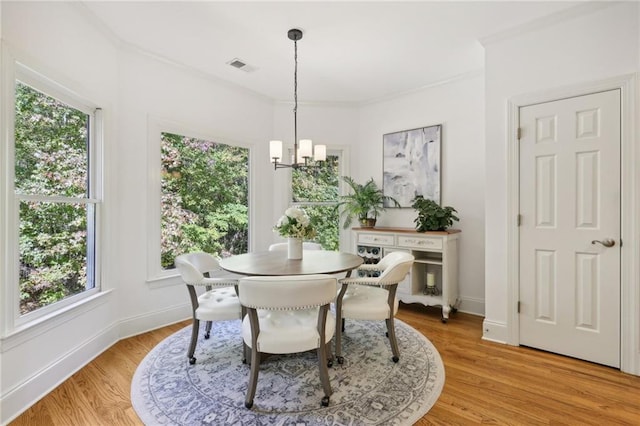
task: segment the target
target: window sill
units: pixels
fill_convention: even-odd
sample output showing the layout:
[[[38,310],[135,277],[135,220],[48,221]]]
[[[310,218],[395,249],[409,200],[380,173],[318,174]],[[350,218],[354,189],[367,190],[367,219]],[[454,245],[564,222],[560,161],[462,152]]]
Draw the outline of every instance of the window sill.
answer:
[[[102,291],[55,311],[14,328],[10,333],[0,339],[0,352],[5,352],[55,328],[59,327],[77,317],[96,308],[109,300],[109,296],[113,290]]]

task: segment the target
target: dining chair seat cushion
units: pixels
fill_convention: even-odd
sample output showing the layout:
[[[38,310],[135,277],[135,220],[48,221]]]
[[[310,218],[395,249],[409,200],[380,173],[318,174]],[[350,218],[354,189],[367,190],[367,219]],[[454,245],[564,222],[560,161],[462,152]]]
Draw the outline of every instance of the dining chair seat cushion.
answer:
[[[310,309],[271,311],[258,309],[258,315],[260,331],[257,341],[257,350],[262,353],[281,354],[302,352],[318,348],[320,341],[317,327],[318,317],[318,308]],[[333,338],[335,331],[335,318],[333,313],[329,312],[326,319],[325,342],[329,342]],[[248,316],[243,319],[242,329],[243,337],[247,345],[251,348],[251,328]]]
[[[388,298],[389,293],[385,288],[363,285],[349,285],[348,289],[343,298],[342,307],[342,318],[373,320],[384,320],[390,317]],[[397,313],[399,302],[396,296],[394,307],[394,311],[393,316]]]
[[[234,287],[222,287],[220,288],[215,288],[202,294],[198,298],[198,307],[195,312],[196,318],[205,321],[213,321],[241,319],[241,306],[235,291]]]

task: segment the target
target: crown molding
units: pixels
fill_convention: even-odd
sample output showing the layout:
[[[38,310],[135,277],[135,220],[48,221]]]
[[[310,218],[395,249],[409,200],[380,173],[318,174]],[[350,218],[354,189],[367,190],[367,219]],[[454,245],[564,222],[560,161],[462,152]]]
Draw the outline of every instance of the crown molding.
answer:
[[[274,103],[274,99],[270,97],[232,82],[215,76],[212,74],[204,71],[197,68],[155,53],[142,48],[136,45],[126,42],[122,42],[122,50],[131,53],[146,57],[166,64],[182,70],[194,77],[208,81],[231,90],[237,91],[253,97],[259,100],[272,104]]]
[[[580,4],[556,13],[542,17],[512,28],[483,37],[478,40],[485,47],[491,44],[507,40],[535,31],[555,25],[560,23],[596,12],[612,6],[618,5],[622,3],[617,1],[587,1]]]
[[[348,108],[356,108],[360,106],[360,102],[354,101],[298,101],[298,106],[321,107]],[[290,100],[274,100],[273,102],[274,106],[294,106],[294,101]]]
[[[440,86],[447,85],[459,81],[470,79],[484,75],[484,68],[479,68],[459,74],[416,88],[383,96],[365,101],[359,102],[357,106],[364,106],[387,101],[417,93]]]
[[[220,86],[233,90],[238,91],[266,102],[273,104],[275,99],[242,86],[228,81],[201,70],[197,68],[169,58],[165,56],[158,54],[126,41],[119,37],[82,2],[73,2],[79,12],[85,16],[95,28],[99,30],[118,50],[139,55],[145,57],[158,61],[182,70],[195,77],[212,82]]]
[[[119,50],[123,45],[124,41],[115,33],[100,19],[85,5],[86,1],[78,1],[70,3],[73,7],[90,22],[91,26],[98,30],[101,33]]]
[[[218,77],[194,67],[155,53],[124,40],[116,34],[81,1],[73,3],[77,10],[85,16],[87,20],[111,42],[118,50],[143,56],[178,68],[193,76],[212,82],[223,87],[241,92],[276,106],[293,105],[293,100],[276,99]],[[356,108],[405,96],[435,87],[484,74],[484,69],[476,69],[425,85],[420,87],[365,100],[351,101],[308,101],[298,102],[299,105],[314,107]]]

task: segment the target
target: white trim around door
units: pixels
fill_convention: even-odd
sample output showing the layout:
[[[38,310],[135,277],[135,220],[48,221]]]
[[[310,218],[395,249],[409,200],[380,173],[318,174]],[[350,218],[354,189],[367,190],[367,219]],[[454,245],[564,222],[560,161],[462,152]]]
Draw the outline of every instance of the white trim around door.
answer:
[[[621,239],[623,244],[621,256],[621,371],[640,376],[640,216],[636,213],[640,211],[640,150],[636,141],[636,132],[635,107],[638,95],[636,91],[638,75],[631,74],[596,82],[549,90],[515,97],[507,101],[507,154],[507,303],[507,344],[520,345],[518,304],[519,296],[519,239],[518,224],[519,202],[519,148],[518,143],[519,111],[520,107],[615,89],[621,89]]]

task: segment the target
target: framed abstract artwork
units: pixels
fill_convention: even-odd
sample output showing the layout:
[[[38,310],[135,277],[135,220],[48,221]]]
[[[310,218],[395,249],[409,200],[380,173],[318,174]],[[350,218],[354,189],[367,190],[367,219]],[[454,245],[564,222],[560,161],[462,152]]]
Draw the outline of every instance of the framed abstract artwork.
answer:
[[[402,207],[411,207],[412,201],[416,196],[421,195],[440,204],[441,136],[442,124],[396,132],[383,135],[383,195],[395,198]],[[385,207],[392,207],[392,205],[385,202]]]

